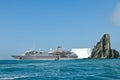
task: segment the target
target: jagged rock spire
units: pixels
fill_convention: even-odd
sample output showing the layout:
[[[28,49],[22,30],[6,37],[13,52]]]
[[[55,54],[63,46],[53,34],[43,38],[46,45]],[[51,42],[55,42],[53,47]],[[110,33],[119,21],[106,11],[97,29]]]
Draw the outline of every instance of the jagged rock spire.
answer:
[[[95,45],[93,49],[90,57],[88,58],[115,58],[119,57],[119,52],[114,49],[111,49],[110,40],[110,35],[108,34],[104,34],[100,41]]]

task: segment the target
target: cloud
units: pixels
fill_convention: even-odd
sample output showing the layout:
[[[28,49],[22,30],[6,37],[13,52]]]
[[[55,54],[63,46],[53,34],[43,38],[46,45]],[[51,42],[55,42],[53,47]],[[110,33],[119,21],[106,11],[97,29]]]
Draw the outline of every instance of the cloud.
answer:
[[[120,26],[120,3],[118,4],[117,5],[113,14],[112,19],[112,23],[115,25]]]

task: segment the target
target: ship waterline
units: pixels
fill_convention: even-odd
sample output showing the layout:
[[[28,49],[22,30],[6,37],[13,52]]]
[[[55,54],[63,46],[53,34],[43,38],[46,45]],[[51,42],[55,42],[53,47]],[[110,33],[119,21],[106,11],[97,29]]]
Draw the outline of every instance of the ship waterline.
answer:
[[[11,56],[14,58],[20,60],[70,60],[77,59],[77,56],[68,56],[64,57],[60,56]]]

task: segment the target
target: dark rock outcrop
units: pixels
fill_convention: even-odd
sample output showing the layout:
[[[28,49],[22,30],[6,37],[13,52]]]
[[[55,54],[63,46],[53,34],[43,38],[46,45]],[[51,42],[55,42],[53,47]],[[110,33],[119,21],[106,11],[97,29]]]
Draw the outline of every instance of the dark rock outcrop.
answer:
[[[110,35],[108,34],[104,34],[100,41],[95,45],[93,49],[90,57],[88,58],[118,58],[119,56],[119,52],[114,49],[111,49],[110,42]]]

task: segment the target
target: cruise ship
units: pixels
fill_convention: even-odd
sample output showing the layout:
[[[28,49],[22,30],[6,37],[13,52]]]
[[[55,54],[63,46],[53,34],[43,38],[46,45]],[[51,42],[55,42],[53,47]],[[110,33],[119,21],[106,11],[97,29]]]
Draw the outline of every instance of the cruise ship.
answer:
[[[37,51],[30,49],[32,50],[27,51],[22,55],[13,55],[12,57],[19,60],[71,60],[79,58],[78,57],[75,53],[68,51],[63,51],[61,46],[59,46],[58,45],[57,50],[52,50],[51,48],[49,52],[45,52],[41,51],[42,50]]]

